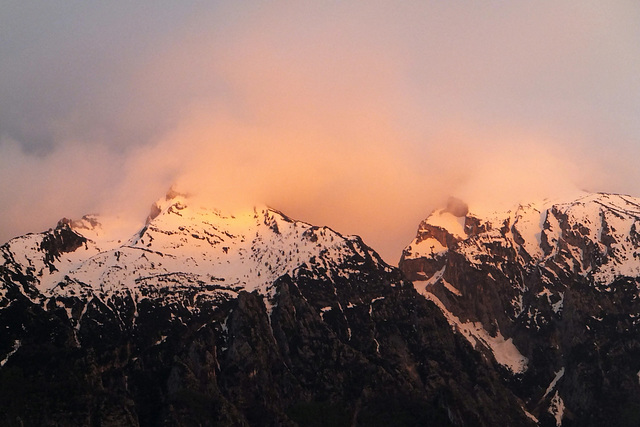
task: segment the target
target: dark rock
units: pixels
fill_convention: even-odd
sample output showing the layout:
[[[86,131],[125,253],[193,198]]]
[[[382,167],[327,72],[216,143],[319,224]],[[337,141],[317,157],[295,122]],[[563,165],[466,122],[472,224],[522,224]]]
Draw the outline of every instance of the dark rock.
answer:
[[[562,426],[603,425],[629,426],[638,424],[640,417],[640,357],[640,299],[637,291],[640,287],[640,278],[619,273],[630,263],[639,263],[635,254],[640,252],[636,229],[640,216],[637,203],[627,196],[593,195],[580,200],[551,206],[539,214],[542,227],[539,233],[538,255],[521,231],[518,215],[537,215],[531,207],[521,207],[496,224],[467,215],[465,228],[468,238],[447,246],[447,251],[435,257],[414,258],[409,251],[399,265],[409,277],[421,280],[432,279],[428,292],[436,297],[445,309],[462,322],[478,322],[489,335],[510,338],[528,362],[526,371],[518,374],[502,369],[503,378],[509,386],[526,404],[528,411],[537,416],[542,425],[557,425],[553,408],[561,399],[564,410]],[[477,346],[492,361],[493,351],[481,344]],[[438,271],[442,278],[433,277]]]

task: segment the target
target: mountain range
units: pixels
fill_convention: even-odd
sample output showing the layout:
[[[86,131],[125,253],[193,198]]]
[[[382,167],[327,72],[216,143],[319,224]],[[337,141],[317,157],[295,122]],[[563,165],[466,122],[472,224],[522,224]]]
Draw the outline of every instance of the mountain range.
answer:
[[[583,194],[570,200],[536,202],[489,214],[474,214],[461,200],[451,199],[446,208],[432,213],[419,225],[416,237],[404,250],[398,267],[389,266],[362,239],[292,219],[265,206],[227,214],[172,191],[154,205],[143,228],[128,236],[118,232],[118,220],[91,214],[77,220],[63,219],[49,231],[17,237],[0,247],[0,377],[0,420],[3,425],[310,425],[532,425],[640,425],[640,343],[638,336],[640,258],[640,199],[614,194]]]

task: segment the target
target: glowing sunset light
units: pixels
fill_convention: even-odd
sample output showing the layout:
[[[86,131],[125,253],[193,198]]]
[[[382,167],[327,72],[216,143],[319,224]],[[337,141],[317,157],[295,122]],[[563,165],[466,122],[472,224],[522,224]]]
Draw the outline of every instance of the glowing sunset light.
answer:
[[[170,5],[144,1],[133,4],[51,5],[46,2],[6,5],[0,17],[0,208],[0,240],[51,227],[61,217],[79,218],[91,211],[144,221],[150,205],[174,185],[225,212],[243,211],[264,204],[311,224],[326,225],[343,234],[358,234],[393,264],[419,221],[455,194],[477,210],[583,189],[640,194],[640,174],[635,160],[640,154],[640,98],[639,4],[625,1],[608,4],[575,0],[550,3],[521,2],[476,4],[448,3],[293,2],[204,4],[188,1]]]

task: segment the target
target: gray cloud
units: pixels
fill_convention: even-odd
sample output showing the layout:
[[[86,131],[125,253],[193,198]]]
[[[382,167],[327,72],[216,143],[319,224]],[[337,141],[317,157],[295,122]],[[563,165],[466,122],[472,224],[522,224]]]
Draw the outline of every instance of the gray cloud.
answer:
[[[93,211],[107,211],[142,220],[150,204],[173,183],[207,198],[221,208],[264,202],[303,220],[328,225],[344,233],[360,234],[394,263],[419,221],[452,193],[461,196],[474,205],[501,204],[578,187],[596,191],[624,192],[640,195],[640,177],[634,160],[640,153],[640,54],[638,50],[640,5],[630,1],[604,5],[594,1],[484,3],[471,5],[460,3],[289,2],[226,4],[140,1],[135,3],[9,2],[0,16],[0,227],[0,240],[50,227],[62,216],[75,217]]]

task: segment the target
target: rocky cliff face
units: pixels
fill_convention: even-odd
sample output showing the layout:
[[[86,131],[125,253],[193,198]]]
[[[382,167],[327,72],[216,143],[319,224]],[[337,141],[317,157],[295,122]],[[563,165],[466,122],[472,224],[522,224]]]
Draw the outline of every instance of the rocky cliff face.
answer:
[[[463,336],[454,333],[439,308],[416,291],[399,270],[389,266],[357,237],[345,237],[331,230],[292,220],[282,213],[263,207],[231,216],[193,204],[190,200],[173,194],[156,205],[144,228],[127,238],[115,237],[116,225],[94,215],[78,221],[63,220],[51,231],[19,237],[0,247],[0,404],[1,425],[524,425],[533,424],[520,399],[505,386],[492,366]]]
[[[404,251],[400,266],[419,291],[438,305],[456,331],[496,363],[512,390],[526,402],[527,409],[544,425],[640,425],[640,301],[638,297],[640,288],[640,199],[613,194],[585,194],[575,200],[521,205],[509,211],[480,216],[460,210],[454,213],[449,210],[437,211],[420,224],[416,238]]]

